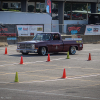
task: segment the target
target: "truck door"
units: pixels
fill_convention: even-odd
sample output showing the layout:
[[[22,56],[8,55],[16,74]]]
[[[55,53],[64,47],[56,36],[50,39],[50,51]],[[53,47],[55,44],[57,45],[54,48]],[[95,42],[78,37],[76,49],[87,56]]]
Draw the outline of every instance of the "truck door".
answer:
[[[56,33],[54,34],[52,34],[51,43],[50,41],[51,47],[51,51],[54,52],[61,52],[63,49],[63,43],[61,39],[60,40],[60,35]]]

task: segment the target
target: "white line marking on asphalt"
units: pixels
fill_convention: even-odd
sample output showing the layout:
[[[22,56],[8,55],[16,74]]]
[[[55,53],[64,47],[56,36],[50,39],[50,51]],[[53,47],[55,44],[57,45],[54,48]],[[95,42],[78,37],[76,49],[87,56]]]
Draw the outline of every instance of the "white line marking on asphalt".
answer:
[[[37,63],[46,62],[46,59],[45,61],[40,61],[30,62],[26,62],[23,64],[32,63]],[[6,64],[0,65],[1,66],[12,65],[16,65],[20,63],[14,63],[12,64]],[[59,58],[57,59],[52,59],[51,61],[64,59],[66,58]]]
[[[46,62],[46,60],[44,61],[40,61],[30,62],[26,62],[23,64],[28,64],[28,63],[32,64],[30,63],[37,63]],[[6,64],[0,65],[0,66],[4,66],[13,65],[18,65],[20,63],[15,63],[11,64]],[[61,60],[65,59],[67,58],[57,58],[59,59],[53,59],[49,61]],[[86,59],[80,59],[74,58],[70,58],[70,59],[83,60],[88,60]],[[91,60],[94,61],[95,61],[95,60]],[[98,60],[96,60],[96,61],[97,61]]]
[[[66,79],[76,79],[89,77],[100,76],[100,74],[94,74],[96,75],[91,75],[78,77],[68,78]]]
[[[53,93],[42,92],[36,91],[23,90],[18,89],[14,89],[4,88],[0,88],[0,90],[4,90],[13,91],[21,92],[32,93],[40,94],[49,95],[60,96],[71,97],[78,98],[82,98],[87,99],[85,98],[89,99],[93,99],[100,100],[100,98],[96,98],[88,97],[76,96],[63,94]]]
[[[96,49],[86,50],[83,49],[82,51],[97,51],[95,50],[100,51],[100,49]]]
[[[100,76],[100,74],[97,74],[95,75],[83,76],[70,78],[67,77],[64,79],[63,78],[51,80],[38,81],[25,82],[18,82],[21,83],[36,83],[47,82],[60,81],[61,79],[61,81],[67,79],[71,79],[69,80],[74,79],[78,79],[90,77]],[[1,83],[3,83],[2,81]]]
[[[78,79],[90,77],[93,77],[100,76],[100,74],[97,74],[93,75],[83,76],[70,78],[67,77],[64,79],[63,78],[51,80],[38,81],[25,82],[17,82],[23,84],[32,83],[36,83],[47,82],[60,81],[64,80],[69,79],[69,80]],[[7,84],[14,83],[16,82],[0,82],[0,84]]]

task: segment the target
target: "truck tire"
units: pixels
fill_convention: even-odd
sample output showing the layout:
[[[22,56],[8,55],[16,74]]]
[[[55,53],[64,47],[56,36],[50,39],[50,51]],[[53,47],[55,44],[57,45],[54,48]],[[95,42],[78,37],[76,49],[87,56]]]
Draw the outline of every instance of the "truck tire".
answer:
[[[75,46],[71,46],[69,50],[69,54],[74,55],[76,52],[76,47]]]
[[[47,51],[46,47],[41,47],[39,51],[39,54],[43,56],[46,55]]]

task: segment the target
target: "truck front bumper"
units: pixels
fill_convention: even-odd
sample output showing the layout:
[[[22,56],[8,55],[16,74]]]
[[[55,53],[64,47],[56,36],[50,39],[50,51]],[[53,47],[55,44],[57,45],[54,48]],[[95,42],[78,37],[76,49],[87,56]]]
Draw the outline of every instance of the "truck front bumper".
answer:
[[[17,52],[26,53],[37,53],[37,49],[16,49]]]

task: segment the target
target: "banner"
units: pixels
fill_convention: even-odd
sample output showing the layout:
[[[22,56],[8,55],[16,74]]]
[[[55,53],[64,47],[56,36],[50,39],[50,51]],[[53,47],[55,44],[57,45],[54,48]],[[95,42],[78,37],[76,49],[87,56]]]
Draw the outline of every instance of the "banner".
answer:
[[[52,16],[52,1],[50,0],[45,0],[46,10],[47,13],[51,16]]]
[[[15,25],[17,26],[18,36],[35,36],[37,34],[35,33],[43,32],[43,25]]]
[[[86,26],[85,34],[83,35],[100,35],[100,25],[86,25]]]
[[[2,24],[4,25],[0,25],[0,36],[7,36],[7,37],[11,36],[16,37],[16,33],[15,26],[17,25],[13,24]]]
[[[87,25],[77,24],[70,24],[68,25],[67,26],[67,34],[70,35],[84,35],[85,30],[86,26]]]

